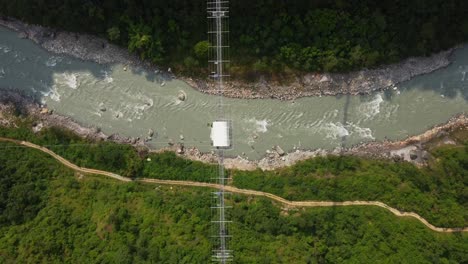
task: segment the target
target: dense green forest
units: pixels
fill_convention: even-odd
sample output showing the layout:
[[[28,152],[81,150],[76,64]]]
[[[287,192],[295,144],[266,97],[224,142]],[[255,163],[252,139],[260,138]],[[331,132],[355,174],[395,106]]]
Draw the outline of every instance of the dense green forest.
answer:
[[[297,0],[293,2],[284,0],[260,0],[256,1],[239,0],[230,2],[231,55],[233,63],[231,70],[234,76],[247,76],[257,72],[326,71],[345,71],[394,62],[410,56],[425,55],[448,48],[468,40],[468,2],[463,0],[385,0],[381,1],[367,0]],[[158,64],[168,65],[186,73],[200,72],[205,66],[207,58],[206,33],[207,29],[205,1],[199,0],[194,1],[114,0],[93,1],[69,0],[58,1],[54,0],[0,0],[0,15],[15,17],[28,22],[76,32],[86,32],[102,36],[137,53],[143,58]]]
[[[389,161],[369,160],[349,156],[339,157],[333,156],[316,158],[299,163],[291,167],[269,172],[258,170],[254,172],[236,171],[233,177],[234,185],[240,188],[262,190],[292,200],[330,200],[334,201],[363,200],[381,201],[401,210],[416,212],[435,225],[450,227],[463,227],[468,225],[468,141],[465,146],[455,148],[451,147],[439,148],[433,154],[438,161],[431,164],[426,168],[419,168],[407,162],[394,163]]]
[[[468,131],[455,131],[462,145],[431,148],[430,152],[433,158],[428,167],[419,168],[409,163],[344,156],[319,157],[301,162],[293,166],[273,171],[232,171],[226,172],[232,177],[234,186],[241,188],[259,190],[275,194],[290,200],[329,200],[333,201],[356,200],[367,200],[380,201],[404,211],[416,212],[436,226],[449,227],[463,227],[468,225],[468,153]],[[34,134],[30,128],[34,122],[31,118],[19,118],[17,124],[18,128],[11,128],[0,127],[0,136],[25,140],[44,146],[80,166],[110,171],[132,178],[149,178],[211,182],[217,175],[217,166],[180,158],[171,152],[157,153],[150,153],[142,149],[138,150],[130,146],[108,142],[95,142],[81,138],[69,131],[53,127]]]
[[[45,153],[7,143],[0,144],[0,263],[209,263],[211,254],[210,229],[210,190],[201,188],[189,188],[123,183],[100,177],[82,176],[63,167]],[[234,250],[235,263],[468,263],[468,236],[464,234],[439,234],[431,231],[416,220],[396,217],[384,209],[371,207],[321,208],[285,211],[269,200],[235,195],[228,201],[233,205],[230,248]]]
[[[47,128],[36,134],[31,129],[35,121],[29,118],[18,118],[16,123],[17,127],[0,127],[0,137],[5,137],[9,138],[29,141],[48,148],[79,166],[109,171],[131,178],[142,177],[166,179],[202,181],[207,182],[216,177],[217,173],[216,166],[206,164],[177,157],[174,152],[153,153],[149,153],[146,148],[135,148],[129,145],[110,142],[96,142],[92,140],[82,138],[70,131],[55,127]]]

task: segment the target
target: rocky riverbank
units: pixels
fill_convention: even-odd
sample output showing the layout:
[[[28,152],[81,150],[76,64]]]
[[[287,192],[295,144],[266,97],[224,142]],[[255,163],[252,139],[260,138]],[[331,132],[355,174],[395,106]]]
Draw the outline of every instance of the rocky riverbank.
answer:
[[[224,95],[228,97],[251,99],[272,98],[283,100],[290,100],[301,97],[346,94],[356,95],[370,93],[374,91],[388,88],[419,75],[426,74],[449,65],[451,53],[455,50],[451,49],[428,57],[410,58],[400,63],[385,66],[375,69],[358,71],[344,74],[309,73],[280,82],[264,78],[252,83],[243,81],[233,80],[226,84]],[[50,52],[69,55],[81,59],[105,64],[116,63],[137,67],[143,67],[150,71],[156,71],[161,74],[167,79],[176,78],[170,71],[164,71],[149,63],[143,62],[137,57],[131,54],[126,50],[110,43],[106,40],[92,35],[65,32],[34,25],[28,25],[17,20],[4,18],[0,20],[0,25],[9,28],[18,32],[18,36],[22,38],[29,38]],[[177,76],[196,89],[207,94],[215,94],[214,83],[204,80],[198,80]]]
[[[265,98],[292,99],[303,96],[328,95],[343,93],[355,94],[366,93],[392,86],[399,81],[404,81],[414,76],[432,71],[450,64],[451,49],[428,58],[410,59],[403,63],[392,65],[379,69],[346,74],[311,74],[299,77],[289,85],[270,85],[268,81],[251,84],[231,82],[226,92],[227,96],[246,98]],[[263,159],[255,161],[248,160],[241,157],[225,159],[227,168],[247,169],[251,170],[258,168],[267,170],[292,165],[298,161],[320,155],[335,154],[359,155],[382,158],[403,159],[423,165],[428,154],[424,152],[423,145],[427,140],[449,130],[454,127],[466,127],[467,117],[461,114],[444,125],[438,126],[422,135],[397,142],[373,142],[364,144],[348,149],[336,149],[331,151],[321,150],[297,150],[290,153],[286,153],[276,146],[267,152]],[[127,51],[109,43],[105,40],[92,36],[56,31],[38,26],[30,26],[14,20],[0,20],[0,24],[18,31],[19,37],[29,38],[51,52],[70,55],[75,57],[100,63],[116,63],[138,67],[153,67],[140,61],[137,57],[130,55]],[[0,90],[0,106],[5,108],[12,102],[20,106],[26,114],[34,116],[38,121],[34,129],[38,132],[42,127],[55,126],[63,127],[73,131],[81,136],[96,140],[109,140],[138,147],[146,147],[144,139],[123,137],[119,135],[106,135],[97,128],[82,126],[70,118],[58,115],[23,95]],[[159,151],[170,150],[190,159],[206,162],[216,162],[216,156],[212,153],[202,153],[195,148],[186,149],[182,144],[174,142]],[[203,92],[214,93],[210,85],[201,81],[187,80],[194,86]],[[0,114],[0,125],[9,125],[9,121]],[[166,72],[166,77],[171,78],[171,74]]]
[[[50,110],[45,106],[35,102],[33,98],[23,94],[6,90],[0,88],[0,114],[0,125],[10,125],[14,123],[6,118],[5,112],[9,112],[14,111],[20,113],[25,116],[31,116],[36,120],[35,125],[32,129],[36,132],[40,131],[43,127],[60,127],[72,131],[78,135],[78,136],[90,139],[94,141],[102,141],[109,140],[123,144],[130,144],[136,147],[145,147],[144,139],[124,137],[116,134],[108,135],[104,134],[98,127],[87,127],[78,123],[69,117],[59,115]]]
[[[368,142],[349,148],[337,148],[333,150],[296,150],[287,154],[276,146],[266,153],[265,157],[259,160],[249,160],[239,156],[235,158],[225,158],[225,166],[230,169],[253,170],[259,168],[263,170],[271,170],[292,165],[303,160],[318,156],[333,155],[353,155],[365,157],[399,160],[405,160],[420,165],[424,165],[430,157],[425,145],[439,137],[443,143],[452,144],[454,140],[448,137],[453,131],[459,129],[468,130],[468,115],[460,114],[450,119],[447,123],[436,126],[420,135],[410,137],[401,141]],[[33,101],[33,99],[19,93],[4,90],[0,90],[0,125],[6,126],[15,124],[8,117],[7,112],[15,111],[30,116],[37,120],[32,128],[36,132],[45,127],[58,126],[73,131],[78,135],[96,141],[111,141],[122,144],[129,144],[141,149],[146,147],[144,139],[123,137],[117,134],[107,135],[95,127],[87,127],[75,122],[72,118],[59,115],[49,110],[44,106]],[[165,147],[151,152],[173,151],[182,157],[207,163],[217,163],[217,156],[213,153],[203,153],[195,148],[186,148],[180,143],[170,143]]]
[[[358,95],[359,94],[369,94],[376,91],[394,87],[399,83],[409,80],[416,76],[426,74],[445,67],[451,63],[451,55],[456,48],[453,48],[428,57],[424,57],[410,58],[400,63],[383,66],[375,69],[368,69],[347,73],[309,73],[300,76],[296,76],[291,80],[283,82],[273,80],[269,80],[261,77],[259,81],[251,83],[236,80],[228,82],[225,86],[225,96],[229,97],[255,99],[270,98],[284,100],[291,100],[302,97],[317,96],[332,96],[342,94]],[[203,80],[185,79],[184,80],[190,85],[200,91],[210,94],[217,93],[213,83]]]
[[[419,135],[408,137],[407,139],[399,141],[377,141],[360,144],[349,148],[336,148],[332,150],[325,150],[321,149],[311,150],[298,150],[288,153],[284,153],[277,147],[273,147],[272,150],[267,152],[265,157],[257,161],[248,160],[242,157],[230,158],[225,159],[225,164],[227,168],[245,170],[254,170],[258,168],[265,170],[272,170],[293,165],[298,162],[304,160],[319,156],[334,155],[351,155],[369,158],[390,159],[397,161],[407,161],[415,164],[421,166],[425,165],[430,158],[426,145],[435,139],[440,138],[443,144],[453,144],[454,140],[447,136],[457,129],[464,130],[468,130],[468,116],[464,114],[460,114],[451,118],[448,122],[436,126]],[[204,162],[216,162],[216,156],[212,153],[201,153],[196,149],[188,149],[183,156],[194,160],[198,160]]]

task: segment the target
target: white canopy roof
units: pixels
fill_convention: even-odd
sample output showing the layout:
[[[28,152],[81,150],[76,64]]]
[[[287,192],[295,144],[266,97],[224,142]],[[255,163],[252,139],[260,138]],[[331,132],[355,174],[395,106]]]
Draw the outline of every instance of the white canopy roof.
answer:
[[[214,147],[230,147],[230,131],[229,122],[227,121],[215,121],[212,126],[210,138],[211,138]]]

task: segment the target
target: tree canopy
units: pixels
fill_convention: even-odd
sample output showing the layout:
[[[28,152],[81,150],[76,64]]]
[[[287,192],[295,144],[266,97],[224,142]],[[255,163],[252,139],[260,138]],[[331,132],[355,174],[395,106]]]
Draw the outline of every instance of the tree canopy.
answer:
[[[410,56],[428,55],[466,41],[468,37],[468,2],[461,0],[408,0],[404,1],[386,0],[381,1],[365,0],[298,0],[293,2],[285,0],[263,0],[255,1],[239,0],[230,2],[231,55],[233,63],[233,73],[257,71],[266,72],[283,72],[286,68],[298,71],[346,71],[395,62]],[[203,72],[206,59],[204,42],[207,38],[205,0],[188,1],[118,0],[89,1],[67,0],[62,1],[48,0],[39,1],[27,0],[10,1],[0,0],[0,15],[11,16],[28,22],[71,31],[92,33],[106,38],[155,63],[169,65],[178,70],[192,73]]]
[[[65,168],[46,154],[29,148],[16,148],[8,143],[0,143],[1,150],[0,155],[0,263],[209,263],[211,258],[210,223],[211,190],[200,188],[176,187],[127,183],[90,175],[79,175]],[[231,239],[229,245],[238,263],[377,263],[383,262],[398,263],[466,263],[468,259],[468,236],[464,234],[438,234],[428,229],[419,222],[406,218],[399,218],[381,208],[367,207],[315,208],[300,210],[292,209],[284,210],[267,199],[233,195],[227,202],[233,206],[229,216],[233,223],[230,229]]]

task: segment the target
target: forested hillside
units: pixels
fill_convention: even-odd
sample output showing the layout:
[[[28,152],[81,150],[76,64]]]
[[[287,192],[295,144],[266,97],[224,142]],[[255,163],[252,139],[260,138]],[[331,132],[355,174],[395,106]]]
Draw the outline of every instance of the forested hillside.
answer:
[[[419,168],[410,163],[345,156],[319,157],[304,161],[292,166],[272,171],[226,171],[232,178],[232,185],[240,188],[259,190],[275,194],[290,200],[315,200],[338,201],[357,200],[380,201],[400,210],[416,212],[432,224],[442,227],[464,227],[468,225],[468,201],[467,196],[468,176],[468,130],[455,130],[450,136],[458,142],[456,146],[435,147],[429,150],[433,158],[427,167]],[[31,129],[34,120],[30,118],[17,118],[15,127],[0,127],[0,137],[4,137],[30,141],[48,148],[79,166],[110,171],[132,178],[152,178],[172,180],[184,180],[210,182],[217,176],[217,166],[181,158],[171,152],[159,153],[150,153],[142,149],[136,149],[131,146],[109,142],[96,142],[81,138],[69,131],[52,127],[35,134]]]
[[[7,143],[0,143],[0,229],[0,263],[209,263],[211,254],[210,231],[210,200],[211,190],[199,188],[187,188],[118,182],[114,180],[75,173],[63,167],[45,153]],[[283,210],[269,200],[235,195],[228,202],[233,205],[231,218],[233,222],[231,232],[233,236],[230,245],[237,263],[448,263],[468,263],[468,236],[464,234],[436,234],[415,220],[395,217],[384,209],[371,207],[315,208],[304,210]]]
[[[293,1],[281,0],[231,1],[231,56],[233,60],[232,72],[239,77],[254,72],[317,71],[345,71],[398,61],[409,56],[429,54],[468,40],[468,2],[463,0],[384,0],[380,1],[368,0],[299,0]],[[109,0],[97,1],[65,0],[61,1],[51,0],[0,0],[0,15],[15,17],[28,22],[76,32],[87,32],[102,36],[157,64],[169,65],[180,71],[195,73],[205,68],[207,58],[205,41],[207,25],[204,0],[187,1],[183,0],[165,1],[143,0]]]

